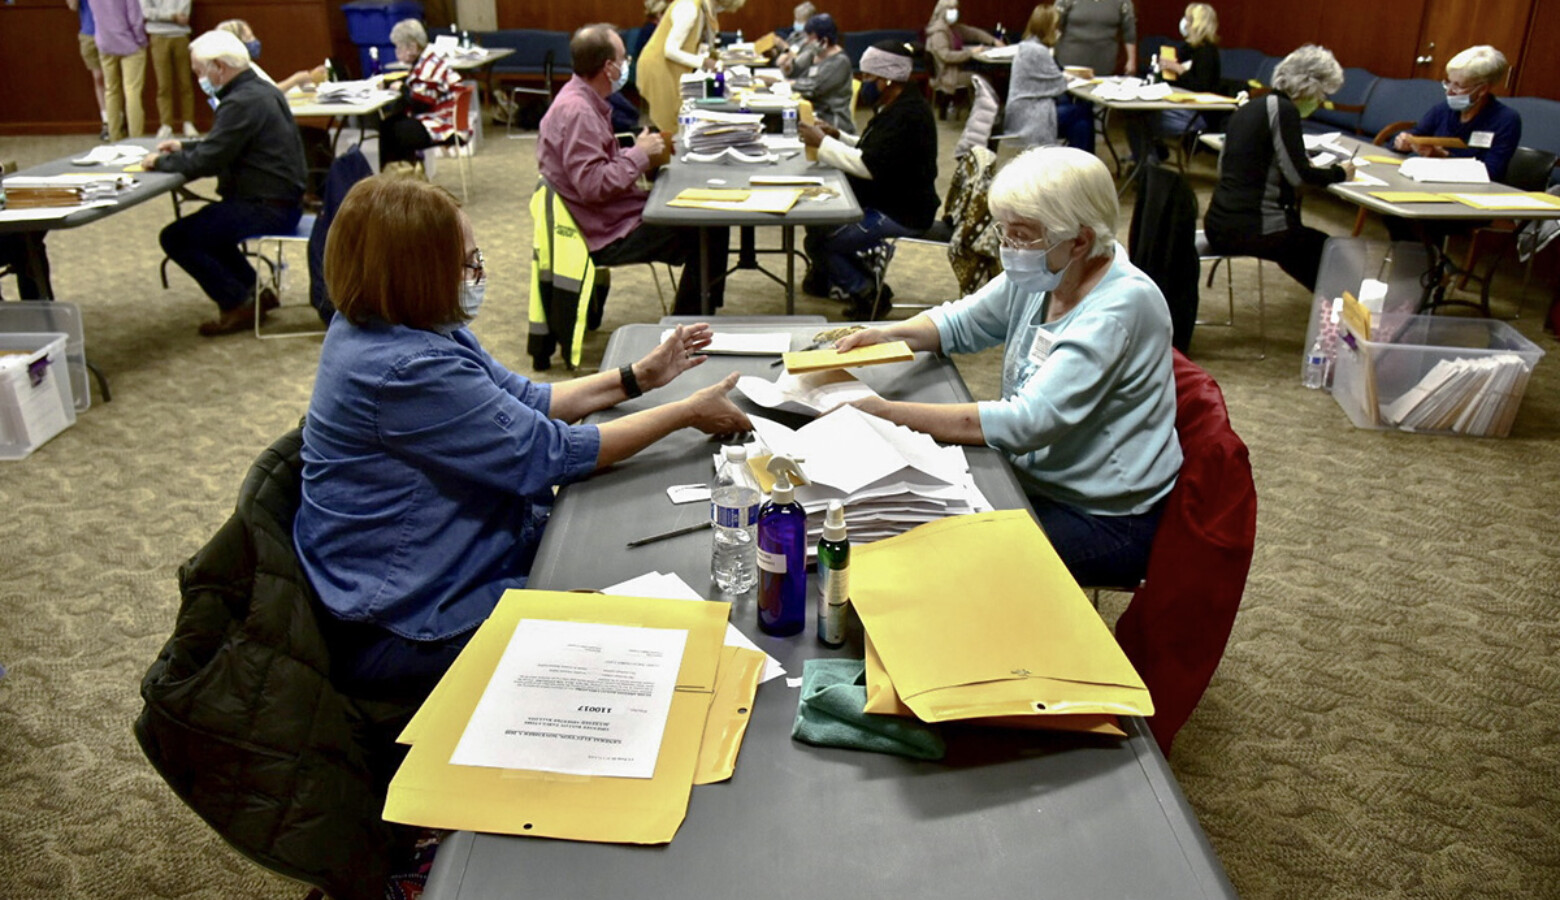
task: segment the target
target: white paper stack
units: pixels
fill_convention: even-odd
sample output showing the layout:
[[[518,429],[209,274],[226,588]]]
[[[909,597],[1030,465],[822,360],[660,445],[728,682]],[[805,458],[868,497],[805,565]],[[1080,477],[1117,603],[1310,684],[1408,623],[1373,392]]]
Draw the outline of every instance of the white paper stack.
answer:
[[[705,72],[683,74],[680,79],[680,96],[682,100],[701,99],[709,95],[709,84],[712,77]]]
[[[1095,96],[1103,100],[1112,100],[1120,102],[1164,100],[1174,89],[1168,82],[1145,83],[1136,78],[1114,78],[1104,80],[1094,87],[1093,92]]]
[[[371,102],[387,92],[380,89],[378,83],[373,80],[357,80],[329,82],[319,85],[316,90],[316,101],[322,103],[358,104]]]
[[[1476,436],[1507,436],[1531,371],[1522,358],[1513,354],[1499,354],[1482,358],[1441,360],[1413,387],[1381,411],[1385,423],[1407,430],[1449,431]]]
[[[733,113],[704,110],[697,110],[691,113],[692,122],[686,128],[687,134],[686,138],[689,151],[696,154],[707,154],[718,153],[729,148],[745,155],[766,156],[768,152],[762,141],[763,115],[758,113]]]
[[[931,437],[846,406],[794,430],[771,420],[752,415],[759,446],[750,448],[750,458],[762,454],[782,454],[796,459],[811,484],[796,487],[795,496],[809,514],[808,558],[812,557],[822,533],[823,513],[832,499],[842,501],[852,543],[868,543],[908,531],[917,525],[949,516],[991,511],[993,507],[974,484],[962,446],[940,446]]]
[[[1423,183],[1442,183],[1485,184],[1490,182],[1488,171],[1483,162],[1471,157],[1416,157],[1404,159],[1399,168],[1400,174],[1415,181]]]
[[[19,209],[57,207],[113,201],[121,190],[133,186],[135,180],[127,174],[106,173],[75,173],[45,176],[12,176],[4,180],[8,206]]]

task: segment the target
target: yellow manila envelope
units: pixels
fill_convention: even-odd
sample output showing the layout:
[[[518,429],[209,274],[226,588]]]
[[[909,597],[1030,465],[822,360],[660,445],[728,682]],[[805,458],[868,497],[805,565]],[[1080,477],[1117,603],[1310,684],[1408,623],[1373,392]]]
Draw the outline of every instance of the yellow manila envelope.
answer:
[[[1152,715],[1153,706],[1149,691],[1026,509],[945,518],[853,550],[852,600],[892,687],[892,695],[922,721],[935,722],[1004,716],[1101,715]],[[869,671],[867,712],[894,713],[889,692],[878,687],[876,704]]]
[[[802,196],[802,190],[797,188],[761,188],[748,190],[736,189],[698,189],[690,188],[683,190],[666,204],[671,207],[695,208],[739,212],[760,212],[782,215],[788,212]]]
[[[905,340],[884,343],[869,345],[842,352],[830,347],[814,350],[789,352],[782,355],[786,371],[790,374],[801,374],[815,371],[908,361],[915,357]]]
[[[726,645],[722,651],[716,686],[701,742],[699,757],[693,783],[697,785],[716,783],[730,778],[734,773],[736,761],[751,714],[752,707],[766,663],[764,654],[756,650]]]
[[[684,818],[717,685],[729,604],[560,592],[512,590],[506,593],[400,737],[412,746],[391,782],[384,811],[385,820],[422,826],[591,841],[652,844],[670,842]],[[649,779],[582,776],[527,770],[452,765],[449,761],[520,620],[541,619],[687,630],[688,636],[653,776]],[[743,729],[723,726],[719,730],[740,737]],[[717,762],[736,753],[714,754]]]
[[[1412,191],[1371,191],[1368,195],[1390,203],[1432,203],[1449,202],[1445,196],[1439,193]]]

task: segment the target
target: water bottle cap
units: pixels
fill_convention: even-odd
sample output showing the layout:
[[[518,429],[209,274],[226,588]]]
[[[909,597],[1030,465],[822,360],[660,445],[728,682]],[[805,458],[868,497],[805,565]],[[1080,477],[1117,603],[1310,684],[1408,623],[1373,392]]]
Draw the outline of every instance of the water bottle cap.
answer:
[[[747,458],[747,449],[745,445],[726,445],[723,449],[724,458],[729,461],[745,461]]]

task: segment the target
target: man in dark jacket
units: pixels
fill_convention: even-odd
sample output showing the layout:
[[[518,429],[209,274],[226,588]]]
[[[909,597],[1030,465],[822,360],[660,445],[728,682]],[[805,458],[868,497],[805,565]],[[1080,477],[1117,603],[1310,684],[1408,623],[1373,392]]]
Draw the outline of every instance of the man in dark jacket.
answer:
[[[250,70],[248,51],[236,37],[222,30],[205,33],[190,45],[191,66],[203,89],[216,103],[216,125],[202,141],[165,140],[142,163],[147,170],[179,173],[191,178],[217,176],[220,200],[172,223],[161,231],[160,242],[167,255],[189,273],[221,309],[220,316],[199,326],[201,335],[212,336],[246,330],[254,326],[256,274],[237,244],[256,235],[293,233],[300,218],[306,168],[302,143],[284,95]],[[261,312],[278,304],[274,293],[267,289],[260,296]]]

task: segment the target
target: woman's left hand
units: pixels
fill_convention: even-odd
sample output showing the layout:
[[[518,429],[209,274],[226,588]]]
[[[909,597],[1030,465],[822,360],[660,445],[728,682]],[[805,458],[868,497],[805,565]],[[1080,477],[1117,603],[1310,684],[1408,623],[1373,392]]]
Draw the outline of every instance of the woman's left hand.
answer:
[[[679,325],[670,336],[637,363],[638,377],[642,388],[647,391],[665,385],[687,370],[703,364],[708,358],[699,352],[713,341],[709,323],[699,323],[691,325]]]
[[[812,147],[818,147],[827,135],[817,124],[803,122],[798,125],[798,134],[805,146]]]

